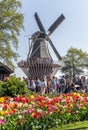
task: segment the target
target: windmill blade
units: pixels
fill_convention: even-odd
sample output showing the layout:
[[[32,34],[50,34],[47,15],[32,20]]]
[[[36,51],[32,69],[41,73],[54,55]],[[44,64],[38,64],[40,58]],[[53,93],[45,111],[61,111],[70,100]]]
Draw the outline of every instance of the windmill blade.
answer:
[[[34,15],[35,19],[40,30],[41,31],[45,32],[45,30],[41,21],[37,13],[37,11]]]
[[[63,21],[65,18],[63,14],[50,26],[49,30],[48,28],[49,34],[47,35],[51,35],[55,30]]]
[[[48,37],[48,40],[53,50],[56,55],[58,60],[62,60],[62,58],[56,49],[54,45],[50,39]]]

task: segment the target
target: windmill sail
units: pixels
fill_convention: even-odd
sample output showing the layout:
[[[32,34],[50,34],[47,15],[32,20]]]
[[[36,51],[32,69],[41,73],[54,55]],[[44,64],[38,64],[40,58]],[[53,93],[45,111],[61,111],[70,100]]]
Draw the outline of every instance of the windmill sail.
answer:
[[[49,35],[51,35],[55,30],[63,21],[65,18],[63,15],[63,13],[50,27],[48,30],[49,31]]]
[[[37,23],[40,30],[41,31],[45,32],[45,30],[41,21],[37,13],[37,11],[34,16]]]
[[[57,57],[58,60],[62,60],[62,58],[56,49],[54,45],[50,39],[49,38],[49,42],[54,52]]]

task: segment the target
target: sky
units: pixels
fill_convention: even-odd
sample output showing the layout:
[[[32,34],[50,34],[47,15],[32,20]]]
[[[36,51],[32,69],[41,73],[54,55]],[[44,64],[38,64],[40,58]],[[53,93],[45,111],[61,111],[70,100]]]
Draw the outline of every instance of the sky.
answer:
[[[21,31],[19,38],[19,45],[18,52],[20,56],[15,64],[16,64],[16,68],[14,73],[15,73],[17,77],[21,77],[25,76],[20,67],[19,69],[16,63],[22,60],[26,60],[28,52],[29,46],[29,42],[28,40],[34,32],[39,31],[37,24],[34,18],[34,13],[37,12],[47,32],[48,29],[57,18],[62,14],[65,16],[65,20],[63,22],[53,33],[50,37],[54,45],[58,51],[61,56],[65,56],[69,48],[72,47],[76,48],[81,49],[85,52],[85,50],[88,54],[88,46],[87,48],[88,42],[88,0],[20,0],[22,4],[21,12],[23,13],[24,17],[24,27],[25,29]],[[53,50],[52,52],[51,50],[51,55],[54,56]],[[59,73],[56,74],[59,75]]]

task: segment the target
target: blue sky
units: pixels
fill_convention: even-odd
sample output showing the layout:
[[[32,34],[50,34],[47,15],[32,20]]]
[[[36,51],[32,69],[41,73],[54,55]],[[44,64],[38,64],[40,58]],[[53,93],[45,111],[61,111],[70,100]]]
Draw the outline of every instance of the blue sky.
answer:
[[[27,56],[28,52],[28,37],[30,37],[34,32],[39,30],[34,18],[34,13],[37,12],[47,32],[48,29],[55,20],[63,13],[64,17],[65,15],[65,19],[63,22],[53,33],[50,37],[54,44],[61,56],[64,56],[67,52],[67,51],[70,47],[74,47],[80,49],[87,52],[88,54],[88,46],[87,48],[88,42],[88,0],[20,0],[22,4],[22,8],[21,11],[24,15],[24,24],[25,30],[21,30],[21,33],[19,39],[19,47],[18,52],[20,55],[19,59],[18,57],[18,62],[21,60],[25,60]],[[20,68],[17,67],[15,71],[15,73],[17,76],[18,77],[23,77],[24,73],[22,72]],[[54,55],[53,51],[52,54],[50,55]]]

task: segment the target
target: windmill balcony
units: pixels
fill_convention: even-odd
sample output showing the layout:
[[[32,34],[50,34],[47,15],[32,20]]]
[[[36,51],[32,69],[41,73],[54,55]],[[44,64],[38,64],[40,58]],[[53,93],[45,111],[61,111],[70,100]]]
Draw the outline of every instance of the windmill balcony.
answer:
[[[63,66],[63,61],[53,61],[53,64],[58,66],[59,64],[59,66]]]

